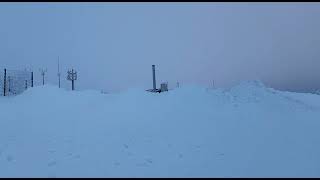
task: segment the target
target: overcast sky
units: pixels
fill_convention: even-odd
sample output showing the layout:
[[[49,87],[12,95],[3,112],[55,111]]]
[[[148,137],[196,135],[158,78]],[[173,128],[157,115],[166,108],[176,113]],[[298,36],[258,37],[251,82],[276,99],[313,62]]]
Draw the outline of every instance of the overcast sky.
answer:
[[[78,72],[79,79],[76,83],[76,89],[94,89],[112,91],[126,90],[131,87],[152,88],[151,65],[155,63],[157,72],[157,85],[165,81],[169,81],[169,88],[175,86],[178,80],[181,85],[194,83],[210,87],[214,79],[217,87],[229,87],[243,80],[259,79],[267,85],[275,88],[296,91],[309,91],[320,87],[320,3],[164,3],[104,3],[0,3],[0,67],[11,69],[31,68],[35,71],[36,83],[40,83],[40,74],[38,69],[42,67],[48,67],[48,81],[53,84],[57,84],[57,60],[59,55],[63,74],[62,81],[62,86],[70,89],[70,84],[66,79],[66,72],[68,68],[75,68]]]

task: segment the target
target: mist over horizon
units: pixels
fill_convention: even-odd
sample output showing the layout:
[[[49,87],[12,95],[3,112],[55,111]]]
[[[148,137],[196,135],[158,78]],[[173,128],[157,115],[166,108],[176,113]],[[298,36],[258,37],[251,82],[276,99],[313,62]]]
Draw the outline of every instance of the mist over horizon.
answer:
[[[260,80],[267,86],[275,89],[298,92],[312,92],[320,89],[320,53],[319,49],[320,41],[320,20],[320,3],[314,3],[0,3],[0,50],[0,68],[15,69],[32,69],[35,74],[35,85],[41,84],[41,76],[38,68],[47,68],[47,82],[51,84],[58,84],[57,69],[57,61],[59,55],[61,72],[61,87],[70,89],[70,83],[66,79],[68,69],[74,68],[78,73],[76,84],[77,90],[92,89],[114,92],[122,91],[132,87],[139,87],[148,89],[152,87],[151,65],[156,64],[157,87],[162,82],[169,82],[169,88],[175,88],[177,81],[182,86],[186,84],[197,84],[211,88],[213,80],[216,88],[227,88],[248,80]]]

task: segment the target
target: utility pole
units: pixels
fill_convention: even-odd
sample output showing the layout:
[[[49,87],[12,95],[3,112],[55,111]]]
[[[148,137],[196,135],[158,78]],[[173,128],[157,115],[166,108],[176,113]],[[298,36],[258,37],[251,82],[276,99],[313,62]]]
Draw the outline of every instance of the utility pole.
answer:
[[[61,75],[60,70],[59,57],[58,55],[58,75],[57,73],[58,77],[58,83],[59,89],[61,87],[60,84],[60,77]]]
[[[47,69],[40,69],[40,73],[41,71],[43,85],[44,85],[45,75],[47,71]]]
[[[4,69],[4,90],[3,88],[4,92],[3,95],[6,96],[6,69]]]
[[[67,80],[73,81],[72,82],[72,90],[73,92],[75,88],[74,87],[74,81],[77,80],[77,72],[72,69],[73,70],[69,70],[68,73]]]
[[[8,91],[10,95],[11,89],[11,79],[9,75],[8,78]]]
[[[33,87],[33,70],[31,73],[31,87]]]

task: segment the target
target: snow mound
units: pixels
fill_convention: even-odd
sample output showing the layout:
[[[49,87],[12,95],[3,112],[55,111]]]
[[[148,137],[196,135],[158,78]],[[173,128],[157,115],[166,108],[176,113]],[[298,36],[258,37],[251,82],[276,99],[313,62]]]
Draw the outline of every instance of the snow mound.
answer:
[[[243,102],[257,102],[261,101],[262,98],[267,98],[273,90],[269,88],[268,88],[260,81],[254,80],[256,81],[248,81],[242,82],[238,85],[230,89],[229,92],[234,98],[236,100]]]

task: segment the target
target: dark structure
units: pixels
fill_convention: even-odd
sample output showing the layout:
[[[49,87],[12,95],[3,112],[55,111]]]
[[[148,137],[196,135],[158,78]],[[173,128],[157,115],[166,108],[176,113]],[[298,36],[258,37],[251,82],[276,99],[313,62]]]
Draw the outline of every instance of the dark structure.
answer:
[[[6,79],[7,71],[8,70],[4,69],[4,78],[3,82],[4,86],[3,84],[3,89],[4,93],[3,91],[3,96],[6,96],[6,83],[7,77]]]
[[[42,83],[44,86],[45,82],[45,75],[47,71],[47,69],[40,69],[40,70],[42,77]]]
[[[57,73],[58,77],[58,87],[60,88],[61,87],[60,83],[60,79],[61,75],[60,70],[59,57],[58,55],[58,75]]]
[[[159,88],[158,90],[156,87],[156,82],[155,69],[155,65],[152,65],[152,69],[153,83],[153,89],[149,89],[145,91],[153,92],[157,92],[160,93],[161,92]]]
[[[72,69],[73,70],[69,70],[68,73],[67,80],[73,81],[72,82],[72,92],[75,88],[74,87],[74,81],[77,80],[77,72]]]
[[[156,90],[156,82],[155,69],[155,65],[152,65],[153,81],[153,90]]]
[[[31,72],[31,87],[35,86],[33,85],[34,81],[33,78],[34,80],[33,76],[33,72]]]
[[[11,90],[11,79],[9,75],[8,77],[8,91],[10,94]]]
[[[153,89],[149,89],[145,91],[147,91],[156,93],[160,93],[166,91],[168,91],[167,84],[168,83],[162,83],[159,90],[158,88],[157,90],[156,85],[156,80],[155,69],[155,65],[152,65],[152,69],[153,81]]]
[[[168,83],[166,82],[167,83],[162,83],[160,86],[160,92],[168,91]]]

